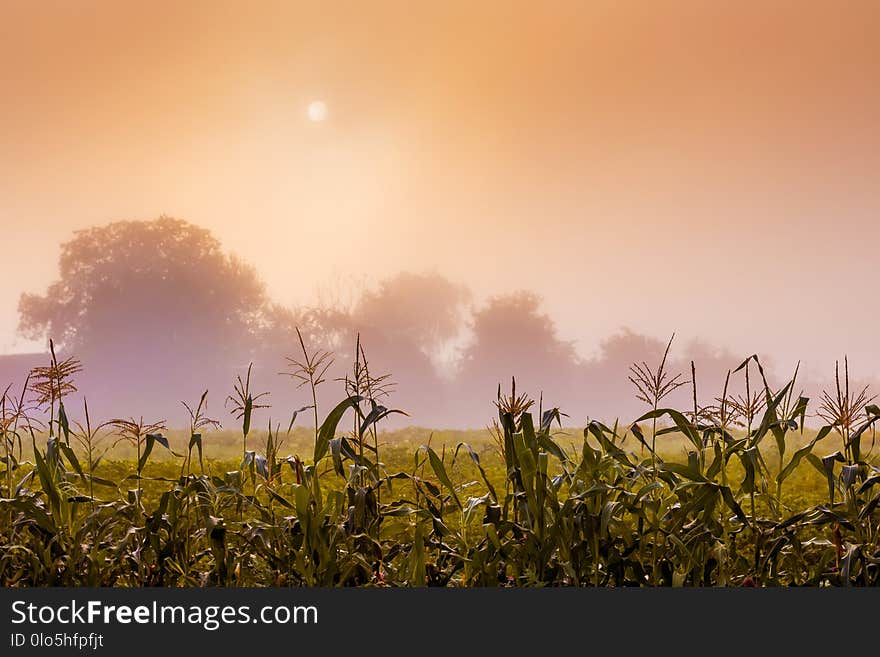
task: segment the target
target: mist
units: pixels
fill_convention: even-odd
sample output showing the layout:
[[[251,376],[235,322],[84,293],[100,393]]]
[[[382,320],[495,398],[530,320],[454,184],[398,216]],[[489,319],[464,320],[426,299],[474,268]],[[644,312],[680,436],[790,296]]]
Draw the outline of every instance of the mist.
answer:
[[[184,403],[195,404],[206,390],[212,414],[221,418],[230,414],[225,404],[237,381],[248,380],[254,393],[268,393],[257,415],[260,422],[288,424],[295,410],[312,404],[309,376],[318,381],[319,409],[326,411],[352,392],[355,362],[376,382],[376,401],[407,413],[390,417],[387,427],[478,428],[491,424],[499,396],[526,394],[538,411],[559,408],[571,426],[581,426],[593,419],[631,421],[654,407],[643,382],[659,375],[668,389],[662,404],[702,409],[716,405],[721,395],[748,400],[768,386],[776,392],[801,365],[780,363],[772,353],[735,352],[686,333],[660,340],[625,326],[592,346],[595,356],[583,357],[571,342],[562,339],[538,292],[523,289],[503,290],[479,302],[469,286],[451,281],[435,271],[399,272],[374,285],[348,286],[348,296],[326,294],[324,304],[285,306],[272,298],[254,266],[225,251],[209,230],[183,220],[164,216],[148,221],[119,221],[78,231],[60,247],[59,276],[43,293],[23,293],[18,304],[20,333],[33,341],[52,341],[59,359],[74,358],[82,363],[70,409],[87,399],[93,417],[142,416],[184,426],[187,417]],[[16,394],[31,368],[48,365],[48,353],[0,356],[0,381]],[[816,395],[833,380],[831,369],[820,380],[802,372],[792,393]],[[741,365],[752,355],[749,382]],[[309,423],[311,414],[302,414],[299,423]],[[853,385],[860,380],[855,367]]]
[[[15,2],[2,7],[0,55],[0,212],[4,256],[0,263],[0,354],[44,353],[49,337],[84,361],[82,389],[95,399],[126,404],[108,413],[152,411],[172,418],[180,398],[192,399],[209,387],[212,405],[220,407],[234,379],[253,360],[255,381],[273,392],[278,412],[301,401],[292,381],[278,374],[296,350],[299,325],[315,346],[337,354],[326,397],[351,361],[359,331],[370,361],[397,380],[395,401],[418,423],[481,425],[491,418],[497,388],[516,376],[519,386],[578,417],[639,413],[626,372],[633,361],[654,365],[674,332],[669,367],[687,379],[694,359],[700,391],[718,390],[726,373],[755,352],[780,381],[799,365],[804,386],[817,390],[832,381],[835,362],[848,357],[854,380],[880,377],[870,291],[876,268],[865,247],[880,238],[880,86],[880,6],[870,0],[720,4],[677,0],[659,6],[642,2],[447,2],[431,7],[383,0],[365,8],[352,3],[260,2],[253,6],[223,0],[202,6],[161,1],[142,6],[90,0],[41,7]],[[63,248],[79,229],[155,219],[167,213],[210,231],[218,252],[252,267],[250,298],[256,314],[227,315],[199,301],[211,285],[179,298],[171,284],[120,319],[112,311],[124,292],[100,314],[107,331],[92,343],[64,344],[62,323],[19,332],[21,293],[41,297],[63,276]],[[437,324],[401,329],[400,324],[432,312],[436,294],[450,314]],[[18,356],[7,364],[17,382],[28,358]],[[307,110],[316,101],[327,110],[317,122]]]

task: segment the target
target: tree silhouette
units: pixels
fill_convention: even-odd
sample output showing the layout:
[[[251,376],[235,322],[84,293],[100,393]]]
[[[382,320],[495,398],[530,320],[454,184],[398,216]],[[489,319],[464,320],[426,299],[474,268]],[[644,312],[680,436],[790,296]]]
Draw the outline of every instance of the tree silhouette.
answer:
[[[558,339],[554,322],[549,316],[540,311],[541,297],[532,291],[519,291],[511,294],[492,297],[483,308],[473,314],[473,341],[465,351],[463,358],[464,373],[493,372],[495,377],[502,375],[516,363],[524,369],[537,371],[569,364],[577,359],[572,344]]]
[[[53,338],[60,347],[86,354],[130,343],[142,345],[144,336],[159,337],[164,345],[193,348],[199,342],[213,345],[237,343],[256,330],[265,302],[264,288],[253,269],[223,251],[219,242],[207,230],[178,219],[163,216],[153,221],[121,221],[76,232],[74,238],[62,244],[59,265],[60,279],[50,285],[45,295],[23,294],[19,304],[21,333],[32,339]]]
[[[363,330],[376,330],[393,340],[404,340],[418,347],[425,355],[434,359],[446,344],[460,333],[465,321],[466,304],[470,298],[470,292],[467,287],[455,284],[437,273],[424,273],[402,272],[381,282],[377,290],[365,291],[353,312],[353,321]]]
[[[121,221],[76,232],[61,248],[58,280],[51,284],[44,295],[24,294],[20,300],[20,331],[32,339],[53,338],[64,353],[74,353],[87,364],[90,398],[109,412],[139,413],[165,410],[174,399],[189,398],[204,386],[228,385],[233,367],[248,362],[264,321],[267,304],[264,287],[253,269],[223,251],[218,240],[207,230],[178,219],[164,216],[152,221]]]
[[[579,359],[572,344],[559,339],[553,320],[540,310],[541,297],[531,291],[521,291],[491,298],[484,307],[474,313],[472,326],[473,340],[463,353],[458,379],[459,387],[465,396],[460,400],[461,409],[467,409],[467,415],[473,417],[484,408],[483,417],[491,416],[491,396],[500,382],[509,387],[511,377],[516,377],[522,390],[536,397],[542,392],[551,405],[573,408],[576,400],[580,373]]]

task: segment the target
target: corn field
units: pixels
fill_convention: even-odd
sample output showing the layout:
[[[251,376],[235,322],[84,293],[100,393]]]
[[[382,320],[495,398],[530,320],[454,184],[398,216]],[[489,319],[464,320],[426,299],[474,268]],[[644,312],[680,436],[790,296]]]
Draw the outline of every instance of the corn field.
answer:
[[[238,468],[219,470],[203,452],[219,422],[207,416],[207,392],[187,408],[191,421],[182,449],[169,442],[166,423],[129,417],[94,423],[84,402],[77,420],[68,405],[81,364],[73,358],[59,361],[53,346],[50,365],[35,369],[19,394],[7,388],[0,409],[4,465],[0,495],[0,583],[6,586],[311,586],[450,587],[589,586],[593,587],[746,586],[870,586],[880,584],[880,470],[872,458],[874,427],[880,412],[866,389],[849,391],[848,365],[816,405],[796,392],[797,373],[780,388],[769,385],[758,357],[751,356],[729,374],[723,390],[707,405],[697,403],[696,368],[692,365],[693,408],[673,409],[663,403],[672,391],[689,383],[666,372],[666,362],[633,365],[629,377],[647,412],[629,423],[590,421],[576,440],[567,445],[562,430],[565,414],[516,391],[498,388],[488,450],[465,443],[417,447],[408,460],[387,460],[380,429],[385,418],[403,412],[388,406],[393,386],[388,376],[374,376],[360,343],[345,383],[346,396],[322,413],[318,395],[333,355],[308,350],[300,335],[301,356],[290,359],[288,372],[308,393],[310,404],[292,413],[291,421],[255,431],[254,413],[268,404],[254,389],[250,371],[237,379],[225,407],[240,429]],[[315,421],[310,454],[285,454],[284,443],[299,414]],[[821,480],[821,503],[804,506],[785,484],[805,468]],[[135,450],[129,473],[112,481],[102,476],[103,459],[119,443]],[[728,394],[728,384],[739,376],[747,383],[745,396]],[[157,477],[149,467],[159,451],[170,465]],[[807,417],[822,418],[821,428],[806,431]],[[672,442],[685,447],[678,452],[665,446]]]

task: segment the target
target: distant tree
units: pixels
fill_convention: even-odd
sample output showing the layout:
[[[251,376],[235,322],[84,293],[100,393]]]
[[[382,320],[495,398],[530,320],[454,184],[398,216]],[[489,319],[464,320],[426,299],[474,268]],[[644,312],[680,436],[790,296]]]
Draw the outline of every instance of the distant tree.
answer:
[[[645,410],[642,402],[635,397],[632,385],[628,378],[631,364],[645,362],[654,365],[662,358],[666,344],[658,339],[635,332],[625,327],[600,341],[597,357],[584,362],[584,398],[588,400],[585,411],[589,414],[610,423],[619,418],[624,421],[629,421],[642,414]]]
[[[21,333],[32,339],[51,337],[63,348],[86,354],[116,352],[121,348],[134,347],[142,356],[145,349],[158,345],[176,357],[191,349],[202,351],[239,346],[257,331],[266,300],[264,287],[253,269],[223,251],[218,240],[207,230],[178,219],[164,216],[152,221],[121,221],[76,232],[73,238],[62,245],[59,266],[60,279],[50,285],[45,295],[23,294],[19,304]]]
[[[494,372],[497,378],[514,369],[537,371],[569,364],[576,360],[576,354],[572,343],[558,339],[554,321],[546,314],[540,311],[541,296],[529,291],[519,291],[511,294],[492,297],[485,306],[474,314],[472,323],[473,339],[463,354],[462,364],[465,373]]]
[[[32,339],[53,338],[61,353],[74,354],[83,361],[82,387],[96,416],[156,416],[182,425],[186,420],[178,402],[210,388],[214,399],[229,388],[234,375],[248,365],[262,329],[267,304],[263,285],[253,269],[223,251],[218,240],[207,230],[178,219],[164,216],[152,221],[121,221],[79,231],[60,247],[59,279],[50,285],[45,294],[23,294],[20,301],[20,331]]]
[[[455,284],[437,273],[422,273],[402,272],[381,282],[377,290],[369,290],[364,293],[354,309],[352,316],[353,323],[361,329],[379,331],[392,340],[405,340],[414,345],[426,355],[435,358],[448,342],[458,336],[464,326],[466,307],[471,295],[467,287]]]
[[[596,357],[584,363],[585,396],[590,402],[589,412],[610,421],[617,417],[626,422],[645,412],[644,404],[636,399],[631,383],[627,377],[632,363],[643,363],[653,368],[662,358],[667,343],[663,340],[636,332],[629,328],[623,328],[601,341]],[[744,359],[701,340],[693,339],[680,345],[673,344],[667,363],[668,371],[674,375],[680,373],[688,380],[691,375],[691,361],[694,361],[699,405],[712,404],[716,396],[721,394],[727,372],[737,367]],[[687,408],[692,404],[693,388],[689,384],[673,391],[667,401],[669,405]],[[729,394],[740,393],[739,376],[730,381]]]
[[[463,352],[456,387],[459,394],[459,404],[472,418],[478,412],[488,420],[494,412],[491,403],[499,383],[509,392],[511,377],[516,377],[518,390],[535,396],[543,392],[550,405],[569,409],[578,407],[577,400],[580,369],[578,356],[572,343],[559,339],[553,320],[540,310],[541,298],[533,292],[520,291],[511,294],[493,297],[474,314],[472,322],[473,340]]]
[[[600,352],[597,361],[603,363],[610,371],[615,372],[625,382],[630,363],[646,360],[652,362],[659,359],[663,355],[665,344],[662,340],[635,332],[627,327],[623,327],[616,333],[610,335],[600,341]]]

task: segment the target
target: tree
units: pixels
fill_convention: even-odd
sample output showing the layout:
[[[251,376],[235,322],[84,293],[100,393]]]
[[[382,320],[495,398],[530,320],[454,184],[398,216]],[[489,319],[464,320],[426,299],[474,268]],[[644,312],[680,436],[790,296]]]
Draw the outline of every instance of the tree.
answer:
[[[519,291],[511,294],[492,297],[485,306],[473,315],[473,340],[464,353],[463,366],[469,372],[483,371],[496,372],[495,377],[502,375],[513,367],[521,367],[525,370],[540,370],[573,362],[577,358],[572,344],[558,339],[554,322],[548,315],[540,311],[541,297],[533,292]]]
[[[658,339],[635,332],[625,327],[614,334],[608,336],[600,342],[598,353],[596,357],[584,362],[584,396],[587,401],[585,411],[592,417],[611,423],[616,419],[627,421],[634,419],[645,411],[644,405],[635,397],[632,385],[628,377],[630,366],[634,363],[645,363],[655,364],[662,358],[666,344]],[[678,365],[670,364],[670,368]]]
[[[223,251],[219,242],[209,231],[178,219],[163,216],[153,221],[121,221],[76,232],[73,238],[62,245],[59,266],[60,279],[50,285],[45,295],[23,294],[19,304],[21,333],[32,339],[52,337],[61,348],[89,353],[126,344],[141,344],[145,337],[161,335],[163,343],[192,347],[197,344],[237,344],[256,330],[265,302],[264,287],[253,269]]]
[[[580,370],[579,361],[573,345],[558,338],[555,325],[551,318],[540,310],[541,298],[533,292],[521,291],[491,298],[484,307],[473,314],[473,340],[463,353],[460,372],[457,379],[462,396],[460,403],[471,415],[479,408],[485,418],[491,417],[492,409],[491,404],[492,394],[499,382],[509,389],[511,377],[517,377],[518,388],[535,396],[543,392],[550,406],[562,406],[563,410],[582,405],[577,403]]]
[[[458,336],[464,326],[466,305],[471,295],[467,287],[455,284],[437,273],[424,273],[402,272],[381,282],[377,290],[365,291],[352,313],[354,323],[362,330],[377,330],[391,340],[406,341],[414,345],[432,360],[439,360],[446,345]]]
[[[610,423],[616,418],[628,422],[645,412],[645,405],[635,397],[633,387],[627,376],[631,363],[644,363],[649,367],[656,365],[662,358],[666,347],[666,341],[636,332],[625,327],[602,340],[596,357],[584,362],[585,397],[589,400],[588,412]],[[722,392],[727,372],[736,368],[744,359],[699,340],[694,339],[682,345],[673,345],[667,361],[667,368],[673,375],[681,373],[686,380],[691,378],[691,361],[695,362],[699,404],[708,405]],[[668,405],[689,408],[692,404],[693,387],[689,384],[673,391],[667,400]],[[728,393],[740,393],[738,377],[731,380]]]
[[[249,361],[268,307],[264,287],[253,268],[224,252],[218,240],[207,230],[178,219],[164,216],[152,221],[121,221],[76,232],[61,248],[58,280],[51,284],[44,295],[23,294],[20,301],[20,331],[32,339],[53,338],[62,351],[75,354],[83,361],[90,399],[108,412],[157,413],[164,415],[175,400],[190,397],[206,386],[222,391],[228,385],[233,369]]]

